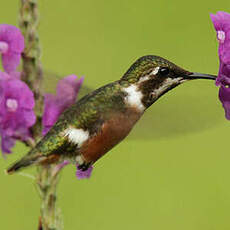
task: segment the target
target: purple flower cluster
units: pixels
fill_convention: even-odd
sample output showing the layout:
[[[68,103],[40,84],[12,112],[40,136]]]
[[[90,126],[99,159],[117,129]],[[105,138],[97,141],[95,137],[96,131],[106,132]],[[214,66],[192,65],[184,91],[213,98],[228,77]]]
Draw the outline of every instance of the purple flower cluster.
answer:
[[[216,85],[221,87],[220,88],[219,93],[219,98],[225,110],[225,115],[228,120],[230,120],[230,14],[229,14],[225,12],[217,12],[217,14],[216,15],[212,14],[210,15],[216,31],[217,33],[217,38],[219,42],[219,49],[218,49],[220,64],[219,70],[218,77],[216,81]]]
[[[33,111],[35,103],[34,99],[33,94],[29,88],[24,82],[20,80],[20,73],[15,71],[20,63],[21,55],[24,49],[24,39],[19,29],[14,26],[2,24],[0,27],[0,52],[2,59],[2,65],[5,72],[0,72],[0,124],[1,146],[3,153],[10,153],[11,149],[14,145],[16,140],[25,140],[30,137],[29,128],[35,123],[36,117]]]
[[[36,122],[36,117],[33,110],[35,103],[34,99],[33,94],[27,85],[22,81],[14,76],[13,74],[9,75],[3,72],[0,72],[0,133],[2,137],[1,145],[3,153],[10,153],[16,139],[22,140],[26,140],[30,135],[29,128]]]
[[[2,65],[5,72],[0,72],[0,125],[1,147],[3,154],[11,153],[11,149],[17,140],[25,141],[29,138],[31,138],[30,132],[30,128],[35,124],[36,118],[34,111],[35,102],[33,93],[27,85],[20,78],[20,73],[15,71],[20,63],[22,53],[24,49],[24,38],[19,29],[13,25],[0,24],[0,53],[2,60]],[[62,112],[76,101],[78,93],[83,81],[83,78],[77,79],[76,75],[71,75],[59,80],[56,91],[56,95],[50,94],[44,94],[44,113],[42,118],[43,132],[44,136],[54,124]],[[76,174],[79,179],[90,177],[92,170],[92,166],[85,172],[78,170]],[[69,163],[65,161],[56,168],[60,169]]]

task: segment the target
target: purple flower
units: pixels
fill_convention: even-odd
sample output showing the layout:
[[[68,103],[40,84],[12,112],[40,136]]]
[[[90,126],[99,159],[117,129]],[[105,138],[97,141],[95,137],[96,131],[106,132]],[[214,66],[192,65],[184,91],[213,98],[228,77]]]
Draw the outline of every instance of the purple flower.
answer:
[[[35,123],[36,117],[33,111],[34,105],[35,105],[33,93],[26,84],[22,81],[4,72],[0,72],[0,133],[2,138],[1,141],[1,146],[3,153],[11,153],[10,149],[12,148],[14,144],[16,139],[25,140],[30,136],[29,128]]]
[[[225,86],[221,86],[219,92],[219,97],[222,103],[225,110],[225,115],[228,120],[230,120],[230,88],[226,88]]]
[[[210,15],[215,28],[217,33],[217,38],[219,42],[219,49],[218,49],[220,64],[218,76],[216,81],[216,85],[221,87],[220,88],[219,93],[219,98],[225,110],[225,114],[226,118],[230,120],[230,88],[229,90],[230,84],[230,14],[229,14],[225,12],[217,12],[217,14],[216,15],[212,14]]]
[[[7,154],[11,153],[11,148],[15,145],[16,139],[6,135],[3,130],[0,131],[1,139],[1,147],[3,154]]]
[[[77,178],[79,179],[83,179],[90,178],[93,170],[93,166],[91,166],[85,171],[84,171],[77,169],[76,174]]]
[[[24,48],[24,38],[22,34],[18,28],[14,26],[5,24],[0,24],[0,53],[2,56],[2,64],[5,71],[9,73],[16,70],[16,69],[20,62],[21,54],[23,52]]]
[[[82,78],[81,77],[78,81],[76,76],[74,75],[70,75],[59,81],[56,91],[56,95],[51,94],[47,94],[45,95],[44,104],[45,104],[43,117],[42,119],[43,127],[43,135],[45,135],[54,124],[55,123],[62,112],[75,102],[80,88],[84,79]]]

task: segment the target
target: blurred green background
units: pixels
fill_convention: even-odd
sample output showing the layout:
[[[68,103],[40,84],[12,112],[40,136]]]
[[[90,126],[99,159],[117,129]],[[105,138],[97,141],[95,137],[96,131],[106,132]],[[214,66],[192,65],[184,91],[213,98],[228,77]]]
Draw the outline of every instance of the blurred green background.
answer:
[[[75,177],[75,166],[68,166],[63,172],[58,191],[59,196],[58,205],[62,208],[65,230],[81,229],[86,230],[90,229],[111,230],[116,229],[201,230],[230,229],[230,161],[229,142],[230,130],[229,123],[224,117],[223,109],[217,98],[218,90],[211,81],[200,80],[184,84],[163,97],[149,109],[127,139],[96,163],[92,178],[88,180],[78,181]],[[54,0],[40,0],[41,20],[40,35],[43,51],[42,61],[45,69],[60,76],[74,73],[79,76],[85,75],[85,85],[93,89],[112,81],[117,80],[138,57],[148,54],[160,55],[192,71],[216,74],[218,70],[217,44],[213,27],[209,15],[219,10],[229,11],[230,5],[229,0],[211,1],[194,1],[112,0]],[[32,180],[21,175],[7,176],[2,172],[5,167],[28,151],[21,143],[14,148],[15,153],[0,161],[0,223],[0,229],[30,230],[37,229],[39,210],[39,199]],[[0,23],[17,24],[19,1],[15,0],[7,1],[1,0]],[[46,88],[55,88],[55,77],[48,76]],[[25,173],[34,173],[33,168],[25,171]]]

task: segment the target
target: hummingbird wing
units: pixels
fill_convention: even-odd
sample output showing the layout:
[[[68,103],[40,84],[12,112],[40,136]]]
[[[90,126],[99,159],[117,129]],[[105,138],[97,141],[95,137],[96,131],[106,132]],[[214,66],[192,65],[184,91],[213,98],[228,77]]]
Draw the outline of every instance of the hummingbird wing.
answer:
[[[63,131],[67,128],[69,123],[71,123],[71,120],[75,118],[75,120],[79,113],[80,115],[80,107],[82,107],[84,103],[77,103],[81,101],[79,100],[74,106],[75,108],[73,112],[78,111],[72,117],[71,109],[68,111],[66,111],[60,116],[58,121],[42,140],[38,143],[36,147],[34,147],[38,150],[35,152],[40,152],[44,155],[48,155],[53,152],[54,152],[60,148],[65,144],[65,140],[62,135]],[[59,75],[55,73],[49,71],[45,71],[45,73],[44,73],[46,77],[44,78],[45,82],[45,87],[46,92],[53,93],[55,92],[54,85],[57,85],[57,83],[62,77]],[[80,90],[78,97],[82,98],[92,92],[94,90],[89,87],[83,85]],[[77,129],[79,125],[79,124],[76,120],[76,124],[75,125]],[[85,103],[86,99],[85,97],[84,101]]]
[[[100,88],[85,96],[69,108],[60,116],[58,120],[55,124],[41,141],[36,145],[37,152],[40,152],[43,156],[52,154],[67,155],[71,156],[71,154],[76,156],[76,152],[84,142],[93,135],[97,133],[103,123],[109,118],[113,111],[117,111],[123,107],[123,99],[120,88],[120,85],[115,82]]]

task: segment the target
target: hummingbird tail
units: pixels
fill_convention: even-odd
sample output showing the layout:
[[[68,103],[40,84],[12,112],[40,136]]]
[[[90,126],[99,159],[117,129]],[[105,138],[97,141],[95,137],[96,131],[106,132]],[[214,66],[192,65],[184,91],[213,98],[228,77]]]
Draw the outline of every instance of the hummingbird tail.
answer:
[[[12,174],[22,169],[23,168],[39,163],[45,159],[45,156],[40,155],[42,154],[35,153],[35,154],[32,152],[33,150],[30,152],[19,160],[19,161],[16,162],[6,170],[7,175],[8,174]]]

